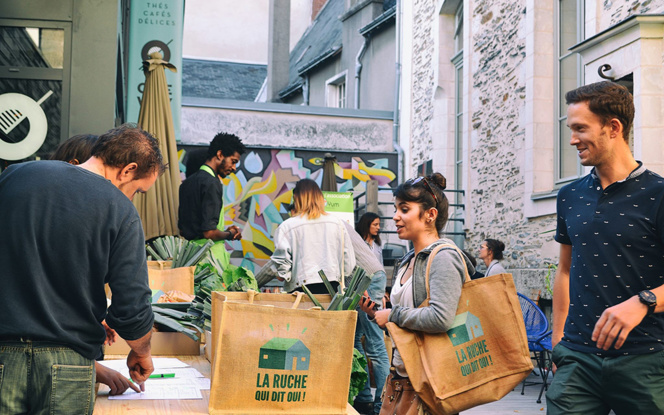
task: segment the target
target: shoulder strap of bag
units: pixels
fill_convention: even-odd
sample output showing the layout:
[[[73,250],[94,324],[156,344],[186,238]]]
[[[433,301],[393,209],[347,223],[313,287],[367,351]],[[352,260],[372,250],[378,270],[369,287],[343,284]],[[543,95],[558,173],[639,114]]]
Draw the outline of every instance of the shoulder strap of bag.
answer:
[[[465,258],[465,256],[457,246],[455,245],[444,243],[446,244],[441,244],[435,247],[430,254],[427,263],[425,278],[425,283],[427,295],[427,304],[430,297],[429,278],[431,265],[434,257],[439,251],[445,248],[451,248],[457,251],[457,253],[461,256],[463,267],[464,265],[465,281],[463,282],[467,282],[471,280]]]

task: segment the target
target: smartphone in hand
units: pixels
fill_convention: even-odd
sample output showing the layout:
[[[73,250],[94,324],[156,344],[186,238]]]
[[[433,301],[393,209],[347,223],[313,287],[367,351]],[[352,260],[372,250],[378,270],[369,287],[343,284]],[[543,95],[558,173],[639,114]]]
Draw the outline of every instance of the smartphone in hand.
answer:
[[[370,308],[374,310],[378,310],[379,307],[377,303],[376,303],[370,298],[366,296],[362,296],[362,299],[370,302]]]

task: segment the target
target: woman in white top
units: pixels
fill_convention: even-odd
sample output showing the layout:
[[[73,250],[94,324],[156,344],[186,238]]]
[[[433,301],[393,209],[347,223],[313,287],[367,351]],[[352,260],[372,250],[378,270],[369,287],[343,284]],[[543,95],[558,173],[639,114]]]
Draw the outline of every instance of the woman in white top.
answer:
[[[280,224],[274,234],[275,249],[271,257],[277,266],[278,280],[285,281],[284,288],[287,292],[301,291],[304,284],[313,294],[327,294],[328,292],[319,274],[321,269],[336,290],[343,275],[349,276],[356,264],[355,255],[350,237],[341,219],[324,212],[325,202],[322,192],[316,182],[310,179],[299,180],[293,190],[294,203],[291,217]]]
[[[379,234],[380,228],[380,217],[375,212],[368,212],[361,216],[356,226],[356,231],[366,242],[372,250],[379,262],[383,265],[382,244]]]
[[[487,268],[485,276],[495,275],[507,272],[499,261],[503,259],[503,253],[505,246],[503,242],[495,239],[487,239],[482,242],[479,253],[479,259],[483,260]]]

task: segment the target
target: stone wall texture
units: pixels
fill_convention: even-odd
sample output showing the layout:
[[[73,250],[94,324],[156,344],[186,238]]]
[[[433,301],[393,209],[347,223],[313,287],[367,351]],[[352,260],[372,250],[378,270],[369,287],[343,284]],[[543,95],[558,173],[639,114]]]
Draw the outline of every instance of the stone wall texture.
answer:
[[[182,110],[181,143],[191,145],[207,145],[217,132],[221,131],[236,134],[248,145],[292,149],[302,148],[347,151],[392,152],[392,119],[379,119],[303,114],[292,112],[277,112],[257,111],[222,108],[208,108],[185,106]]]
[[[465,0],[464,7],[466,34],[464,57],[465,95],[469,101],[464,114],[464,146],[469,146],[469,177],[466,192],[466,232],[465,249],[476,255],[482,240],[486,238],[500,239],[506,245],[504,265],[514,276],[518,290],[529,295],[539,294],[550,299],[548,289],[554,279],[549,264],[557,264],[559,247],[553,239],[556,225],[555,214],[533,218],[527,217],[524,209],[527,177],[525,172],[526,125],[535,121],[526,119],[526,93],[538,96],[538,90],[528,92],[526,44],[534,40],[526,38],[526,23],[529,17],[527,8],[528,0]],[[411,158],[407,162],[409,176],[415,175],[415,166],[438,156],[432,147],[433,140],[442,138],[433,136],[433,106],[435,82],[433,68],[437,63],[434,20],[437,16],[431,0],[413,0],[413,73],[403,75],[411,78],[412,92],[410,104],[412,109]],[[586,13],[596,10],[597,16],[587,16],[588,22],[595,22],[599,32],[635,14],[660,13],[664,10],[664,0],[586,0]],[[534,119],[553,118],[553,114],[532,114]],[[533,49],[552,48],[551,44],[535,45]],[[534,65],[553,65],[553,62],[538,62]]]
[[[601,30],[620,22],[633,15],[652,13],[661,13],[664,8],[664,0],[602,0],[602,25]]]
[[[430,159],[433,150],[431,121],[433,116],[433,100],[435,89],[434,74],[435,56],[434,45],[435,47],[433,24],[436,19],[435,2],[430,0],[413,0],[414,17],[413,28],[413,74],[408,79],[412,84],[412,94],[411,99],[412,111],[411,156],[410,161],[405,168],[410,170],[410,175],[414,174],[417,166]]]
[[[544,280],[549,262],[555,262],[551,252],[541,249],[553,238],[553,233],[547,231],[555,227],[553,216],[528,220],[525,216],[523,206],[525,180],[524,171],[526,76],[525,72],[526,42],[525,34],[526,0],[483,0],[475,2],[470,17],[472,28],[470,58],[472,66],[469,122],[475,145],[470,151],[471,187],[468,191],[467,203],[472,210],[472,228],[467,230],[467,246],[476,252],[483,239],[488,238],[499,239],[505,243],[504,266],[513,273],[518,290],[529,295],[539,292],[546,297]]]

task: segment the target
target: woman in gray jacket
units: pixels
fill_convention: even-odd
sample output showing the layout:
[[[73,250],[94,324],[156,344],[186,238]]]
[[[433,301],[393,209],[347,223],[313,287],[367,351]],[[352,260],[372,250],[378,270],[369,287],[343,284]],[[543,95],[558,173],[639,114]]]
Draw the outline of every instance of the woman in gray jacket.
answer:
[[[419,308],[427,296],[425,282],[427,261],[432,250],[439,244],[455,244],[450,240],[439,236],[448,219],[449,202],[443,192],[446,186],[446,179],[439,172],[426,177],[419,177],[407,181],[394,190],[396,212],[393,217],[399,238],[411,241],[414,249],[407,253],[395,267],[395,275],[391,295],[392,309],[374,311],[369,301],[361,301],[362,308],[380,327],[384,327],[388,321],[407,329],[432,333],[446,332],[453,324],[467,267],[473,274],[474,268],[452,247],[440,249],[433,259],[429,275],[430,287],[430,295],[429,306]],[[405,388],[409,386],[408,375],[398,350],[394,349],[391,373],[386,384],[387,392],[383,398],[383,408],[387,408],[384,403],[389,400],[389,383],[397,381]],[[419,402],[420,409],[427,413],[425,405]]]

